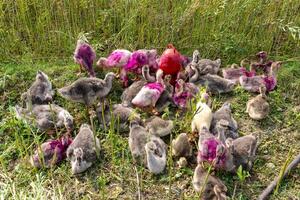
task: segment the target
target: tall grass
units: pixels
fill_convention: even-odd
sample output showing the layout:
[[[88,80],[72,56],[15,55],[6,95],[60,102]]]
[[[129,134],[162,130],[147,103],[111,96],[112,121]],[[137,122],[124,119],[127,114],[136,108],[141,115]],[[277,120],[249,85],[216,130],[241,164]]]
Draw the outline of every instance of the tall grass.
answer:
[[[51,57],[60,58],[69,58],[75,46],[75,40],[80,32],[89,33],[91,43],[96,47],[98,55],[104,55],[115,48],[125,48],[132,49],[153,47],[163,50],[167,43],[171,42],[175,44],[178,49],[185,53],[190,55],[195,48],[199,48],[203,56],[229,58],[233,60],[252,53],[262,49],[277,55],[285,54],[291,57],[299,55],[300,33],[300,16],[299,12],[300,6],[300,1],[294,0],[181,0],[174,1],[170,0],[78,0],[0,0],[0,58],[2,62],[15,61],[20,57],[39,59],[47,59]]]

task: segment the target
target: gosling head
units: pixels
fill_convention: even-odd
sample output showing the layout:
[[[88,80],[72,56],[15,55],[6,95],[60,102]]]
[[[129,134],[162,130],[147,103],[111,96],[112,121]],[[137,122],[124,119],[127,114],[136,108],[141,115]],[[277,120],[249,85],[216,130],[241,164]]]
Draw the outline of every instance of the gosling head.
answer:
[[[231,103],[229,102],[225,102],[222,106],[223,109],[227,112],[231,112]]]
[[[64,126],[66,127],[67,131],[72,131],[74,127],[73,121],[73,117],[70,114],[70,113],[65,110],[61,111],[59,114],[59,118],[60,116],[63,120]]]
[[[193,55],[193,61],[194,63],[198,63],[200,59],[200,52],[198,50],[194,50]]]
[[[110,72],[106,74],[105,79],[106,80],[113,80],[115,77],[115,73],[111,72]]]
[[[36,80],[39,80],[45,82],[49,82],[49,78],[46,74],[39,70],[38,69],[36,76]]]
[[[83,156],[83,152],[82,148],[75,148],[73,151],[73,155],[71,157],[71,169],[73,174],[76,174],[81,173],[87,169],[88,167],[87,168],[87,163],[84,161]]]

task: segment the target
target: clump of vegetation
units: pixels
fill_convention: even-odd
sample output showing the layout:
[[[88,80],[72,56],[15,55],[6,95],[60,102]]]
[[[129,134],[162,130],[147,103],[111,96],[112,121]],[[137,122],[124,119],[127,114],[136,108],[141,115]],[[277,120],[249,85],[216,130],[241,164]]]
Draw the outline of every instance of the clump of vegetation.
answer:
[[[96,48],[98,55],[104,56],[113,49],[118,48],[137,49],[154,47],[162,51],[168,43],[173,43],[182,52],[191,55],[194,49],[200,49],[201,56],[213,58],[220,57],[231,62],[263,49],[273,55],[280,55],[299,56],[300,26],[299,1],[284,0],[272,1],[266,0],[206,1],[193,0],[183,1],[168,1],[154,0],[136,1],[118,0],[114,1],[100,0],[82,0],[78,2],[73,0],[51,2],[47,0],[41,0],[37,2],[22,1],[0,1],[1,12],[0,19],[0,43],[4,45],[0,49],[0,60],[10,62],[17,62],[16,57],[23,59],[29,58],[46,60],[58,58],[62,59],[69,58],[75,47],[78,34],[85,31]]]

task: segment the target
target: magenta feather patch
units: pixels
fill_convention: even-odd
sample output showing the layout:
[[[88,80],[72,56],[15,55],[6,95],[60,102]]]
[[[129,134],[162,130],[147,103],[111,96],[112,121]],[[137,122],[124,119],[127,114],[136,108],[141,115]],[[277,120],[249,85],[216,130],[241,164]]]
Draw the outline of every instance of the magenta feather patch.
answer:
[[[256,75],[256,72],[254,71],[247,71],[247,70],[243,72],[243,76],[244,75],[248,77],[252,77]]]
[[[268,61],[262,64],[259,64],[256,66],[264,72],[264,74],[269,74],[271,70],[271,66],[273,62],[274,61]]]
[[[148,63],[148,58],[144,51],[139,50],[134,52],[133,52],[128,62],[125,66],[125,70],[136,70],[137,68],[142,66]]]
[[[195,97],[199,91],[199,88],[195,85],[192,83],[184,83],[183,90],[183,92],[175,93],[173,96],[173,100],[175,104],[181,108],[186,108],[187,106],[187,102],[191,99]],[[178,90],[180,86],[177,82],[175,86]]]
[[[115,51],[111,53],[107,59],[107,64],[110,66],[114,66],[121,60],[124,55],[124,52],[119,51]]]
[[[174,103],[178,106],[182,108],[186,108],[188,99],[192,98],[191,97],[191,95],[186,91],[178,95],[179,94],[174,94],[173,99]]]
[[[197,158],[198,162],[201,162],[206,161],[212,164],[213,162],[217,157],[216,151],[218,145],[221,145],[221,142],[214,138],[211,138],[204,141],[203,141],[202,145],[204,146],[206,150],[204,151],[199,150]],[[215,167],[222,167],[225,163],[226,156],[224,152],[218,159],[218,161],[219,162],[215,163]]]
[[[144,87],[155,90],[159,91],[160,95],[164,90],[164,88],[162,84],[160,83],[155,82],[153,83],[149,83],[146,85]]]
[[[270,91],[274,90],[277,84],[276,78],[272,76],[268,76],[270,77],[265,77],[263,78],[265,86],[266,86],[266,90],[269,91]]]
[[[133,104],[139,107],[143,107],[154,106],[164,90],[164,88],[162,84],[158,83],[149,83],[143,87],[142,88],[132,101],[132,105]]]
[[[41,162],[43,159],[46,167],[50,167],[51,165],[56,164],[62,161],[66,157],[66,153],[68,146],[72,143],[72,139],[69,137],[62,137],[62,138],[55,140],[51,140],[46,142],[41,145],[41,155],[37,152],[39,152],[37,149],[32,157],[32,159],[34,166],[39,167],[43,166]],[[42,156],[45,158],[40,158],[40,156]]]
[[[93,63],[96,58],[96,56],[95,52],[91,46],[89,44],[78,41],[74,54],[74,60],[79,64],[83,65],[89,72],[91,76],[95,76],[95,73],[93,69]]]
[[[238,69],[231,68],[225,69],[223,69],[222,73],[223,71],[223,77],[227,79],[236,81],[237,82],[241,76],[252,77],[256,75],[256,72],[254,71],[247,71],[247,69],[243,67],[242,67]]]

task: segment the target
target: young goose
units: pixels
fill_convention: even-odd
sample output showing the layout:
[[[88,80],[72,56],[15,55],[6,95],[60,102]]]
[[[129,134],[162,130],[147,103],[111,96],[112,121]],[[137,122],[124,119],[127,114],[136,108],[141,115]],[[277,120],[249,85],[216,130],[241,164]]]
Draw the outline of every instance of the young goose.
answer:
[[[87,170],[96,161],[97,157],[97,152],[99,152],[100,148],[100,144],[99,139],[95,136],[94,135],[89,125],[85,124],[82,124],[80,128],[79,132],[67,150],[67,158],[71,161],[72,173],[75,174],[81,173]]]
[[[192,68],[191,66],[193,65],[191,64],[187,66],[186,65],[184,72],[184,76],[183,78],[179,77],[176,79],[180,79],[180,78],[184,80],[186,81],[184,82],[192,82],[194,81],[190,81],[191,77],[192,77],[194,76],[196,72],[195,71],[195,67]]]
[[[198,69],[200,74],[203,75],[209,74],[214,75],[212,74],[217,74],[221,65],[221,59],[214,60],[214,61],[207,59],[201,59],[198,63]]]
[[[158,71],[157,75],[156,82],[152,83],[148,83],[144,86],[141,89],[137,94],[132,100],[132,104],[138,107],[143,109],[148,108],[152,108],[153,113],[158,111],[155,111],[155,107],[156,103],[161,95],[165,89],[165,86],[162,77],[163,76],[162,71]]]
[[[126,70],[124,68],[125,66],[128,62],[132,54],[130,51],[123,49],[116,49],[118,50],[114,50],[107,58],[103,57],[100,58],[97,62],[97,66],[100,67],[108,68],[112,68],[114,67],[119,68],[118,75],[117,74],[118,78],[120,75],[120,78],[124,87],[127,87],[128,85],[128,79]]]
[[[250,67],[251,65],[250,71],[247,71],[247,66],[249,63],[250,62],[246,59],[243,59],[240,64],[240,66],[239,66],[236,64],[232,64],[230,68],[227,68],[222,70],[223,76],[226,79],[233,81],[237,84],[239,82],[239,78],[244,75],[248,77],[256,76],[255,75],[255,68],[254,70],[251,64]]]
[[[194,50],[192,60],[185,68],[185,73],[186,71],[189,76],[190,76],[194,74],[195,72],[191,70],[192,68],[192,67],[198,71],[197,67],[198,65],[199,60],[200,62],[200,52],[198,50]],[[184,78],[183,80],[185,80]]]
[[[191,68],[195,73],[190,77],[189,82],[198,85],[206,86],[207,87],[207,91],[216,94],[218,94],[230,92],[234,89],[235,84],[234,81],[228,80],[217,75],[208,74],[204,75],[200,75],[199,71],[193,66]]]
[[[171,146],[172,144],[172,154],[177,157],[188,157],[192,156],[192,146],[190,145],[188,137],[186,133],[182,133],[178,135],[176,139],[173,140]]]
[[[146,155],[147,159],[147,166],[150,172],[156,174],[162,173],[164,169],[165,169],[167,160],[166,155],[166,145],[159,137],[153,136],[152,136],[150,140],[145,146]]]
[[[227,93],[233,91],[235,84],[234,82],[223,78],[217,75],[214,75],[209,74],[202,76],[200,79],[200,84],[207,87],[208,92],[215,94]]]
[[[27,123],[32,124],[37,127],[40,131],[51,131],[55,129],[56,128],[61,128],[65,127],[69,133],[73,128],[73,118],[68,111],[54,104],[49,104],[51,105],[37,105],[32,108],[32,110],[22,108],[18,106],[15,107],[16,114],[16,118],[25,120]]]
[[[157,101],[155,105],[156,110],[160,113],[171,104],[173,103],[173,99],[172,98],[174,89],[173,85],[170,84],[171,76],[172,75],[166,75],[164,78],[165,89]]]
[[[162,137],[170,134],[173,128],[173,121],[171,120],[164,120],[159,117],[154,116],[149,119],[147,119],[145,123],[146,129],[149,133],[158,137]]]
[[[207,93],[203,93],[201,98],[199,102],[197,104],[195,114],[192,121],[191,126],[192,132],[196,132],[200,133],[200,132],[203,128],[210,129],[212,118],[212,112],[210,108],[207,104],[209,97]]]
[[[257,70],[262,70],[264,74],[269,74],[271,66],[273,62],[274,61],[268,60],[268,56],[267,52],[263,51],[258,52],[255,56],[256,57],[255,60],[252,60],[252,64],[256,71]]]
[[[167,48],[162,54],[159,60],[159,67],[158,72],[163,74],[164,75],[168,75],[168,74],[172,76],[171,82],[170,83],[174,86],[176,82],[177,74],[181,71],[184,57],[180,54],[180,53],[172,44],[168,44],[167,47]]]
[[[209,131],[206,127],[203,127],[199,135],[198,145],[199,151],[197,159],[198,159],[198,163],[200,163],[206,161],[210,163],[213,163],[217,158],[218,160],[217,156],[222,156],[222,160],[226,160],[225,159],[224,155],[222,155],[218,155],[217,149],[218,151],[219,149],[221,154],[224,149],[224,143],[222,143],[226,141],[224,141],[219,140],[222,138],[219,138],[211,133]]]
[[[270,110],[270,107],[268,102],[267,101],[267,97],[265,93],[266,92],[266,88],[263,86],[259,88],[260,92],[260,94],[253,98],[248,101],[247,104],[246,111],[252,119],[259,120],[264,119],[268,114]]]
[[[200,57],[200,53],[198,52],[197,51],[195,55],[199,58],[196,59],[198,60],[197,65],[196,64],[198,70],[201,75],[212,74],[217,74],[221,65],[221,59],[213,60],[215,61],[208,59],[201,59]]]
[[[142,69],[143,80],[136,81],[129,86],[129,87],[125,89],[121,96],[122,105],[129,107],[132,107],[132,99],[138,94],[142,87],[146,85],[148,83],[155,82],[156,80],[156,78],[150,75],[149,72],[149,68],[148,66],[144,66]]]
[[[220,109],[216,111],[213,115],[211,126],[211,129],[212,133],[216,135],[217,131],[217,123],[220,123],[220,125],[228,127],[227,128],[225,134],[226,138],[230,137],[234,139],[238,137],[238,133],[237,132],[238,126],[236,121],[232,116],[231,109],[231,105],[229,102],[225,102]]]
[[[134,51],[131,56],[127,63],[124,67],[126,71],[132,71],[137,73],[140,74],[142,66],[147,65],[148,65],[150,70],[153,71],[157,71],[158,67],[158,64],[156,60],[157,56],[157,51],[154,49],[150,50],[144,49],[139,49],[141,50]]]
[[[91,106],[95,101],[99,97],[101,101],[102,100],[107,96],[110,91],[112,87],[112,82],[115,76],[115,74],[111,72],[107,73],[104,80],[96,78],[81,78],[77,80],[70,85],[62,88],[57,91],[65,98],[74,102],[78,102],[83,103],[87,106]]]
[[[155,82],[156,81],[156,77],[151,75],[150,72],[149,66],[147,65],[145,66],[143,66],[142,69],[142,75],[145,80],[149,83]]]
[[[142,73],[142,68],[144,65],[148,65],[151,72],[156,72],[158,68],[158,64],[156,60],[157,55],[157,51],[154,49],[150,50],[142,49],[140,50],[134,51],[131,55],[128,61],[124,66],[122,69],[123,74],[122,72],[121,80],[126,80],[128,83],[128,75],[127,77],[128,72],[132,72],[136,74],[137,75]],[[126,81],[124,86],[126,86],[127,88]]]
[[[103,57],[102,57],[97,61],[97,65],[98,67],[113,68],[113,67],[122,68],[127,64],[129,59],[130,59],[132,53],[130,51],[123,49],[117,49],[113,51],[107,58]]]
[[[189,81],[190,83],[199,84],[200,80],[200,76],[201,77],[197,68],[195,68],[197,67],[193,65],[189,65],[186,69],[189,75]]]
[[[199,149],[197,160],[198,163],[207,162],[214,166],[214,167],[218,169],[222,169],[230,172],[234,170],[235,168],[233,161],[232,150],[231,146],[226,146],[224,139],[224,136],[218,135],[217,137],[213,135],[205,128],[203,128],[199,135],[198,147]]]
[[[250,77],[246,77],[244,76],[240,77],[240,83],[243,88],[248,91],[253,92],[259,92],[259,88],[262,86],[264,86],[266,87],[266,91],[273,91],[275,88],[277,84],[277,76],[276,78],[277,72],[282,63],[282,62],[277,61],[279,62],[273,62],[271,66],[270,72],[268,75],[256,76]]]
[[[22,94],[21,99],[25,101],[28,109],[31,105],[40,104],[47,104],[51,102],[52,102],[52,96],[54,95],[54,91],[53,91],[51,82],[50,82],[48,77],[46,74],[39,70],[36,75],[36,80],[26,92]]]
[[[199,89],[195,84],[191,83],[185,83],[184,80],[180,79],[178,79],[175,88],[175,92],[173,98],[174,103],[180,108],[187,108],[188,101],[195,97],[199,91]]]
[[[201,190],[203,191],[201,199],[204,200],[226,200],[227,198],[226,194],[227,190],[227,188],[222,182],[219,178],[211,174],[207,174],[208,172],[204,169],[203,169],[201,165],[198,164],[198,165],[195,170],[193,177],[193,184],[195,191],[200,192]],[[204,181],[207,180],[207,182]],[[204,187],[204,189],[201,188]]]
[[[239,81],[242,88],[250,92],[254,92],[255,93],[259,91],[259,88],[265,85],[264,82],[263,78],[260,76],[258,76],[248,77],[244,75],[240,77]]]
[[[35,167],[40,168],[44,166],[47,168],[51,167],[57,164],[62,161],[66,157],[66,153],[68,146],[72,143],[72,139],[70,137],[66,136],[67,137],[63,137],[56,140],[51,140],[44,143],[39,147],[35,150],[34,154],[30,157],[30,162],[34,168]]]
[[[81,39],[80,38],[77,42],[77,45],[74,54],[74,61],[80,65],[80,70],[79,74],[81,73],[84,68],[89,72],[90,77],[95,77],[95,73],[93,67],[93,63],[96,58],[96,54],[93,48],[83,40]]]
[[[110,126],[112,115],[114,118],[115,128],[116,126],[116,129],[119,122],[121,132],[122,131],[127,131],[127,130],[129,126],[129,122],[132,120],[138,121],[140,124],[141,120],[140,115],[133,110],[132,108],[123,106],[122,104],[115,104],[110,107],[108,102],[104,100],[104,103],[99,103],[96,112],[98,119],[99,123],[104,126],[108,127]]]
[[[234,140],[230,138],[226,140],[227,146],[231,146],[233,150],[232,150],[234,165],[236,166],[234,170],[235,171],[237,170],[240,165],[242,165],[243,169],[247,170],[251,170],[254,161],[258,144],[258,141],[256,137],[252,135],[245,135],[247,136],[240,137]]]
[[[277,84],[277,73],[279,69],[281,66],[282,62],[278,61],[274,62],[272,62],[270,69],[270,70],[267,76],[263,76],[264,83],[266,87],[266,91],[273,91],[275,88]]]
[[[221,64],[221,60],[219,59],[213,61],[209,59],[201,59],[200,54],[198,50],[195,50],[193,53],[193,59],[189,66],[191,66],[195,67],[198,71],[200,75],[213,74],[217,74],[219,70]]]
[[[147,142],[148,138],[149,135],[147,131],[144,127],[140,126],[138,122],[136,121],[131,121],[130,124],[130,129],[128,141],[130,150],[132,155],[133,159],[140,164],[145,164],[146,162],[146,155],[145,146]]]
[[[129,107],[132,107],[132,100],[138,93],[141,89],[147,82],[144,80],[138,80],[140,81],[136,81],[129,86],[129,87],[124,90],[121,96],[122,105]]]

